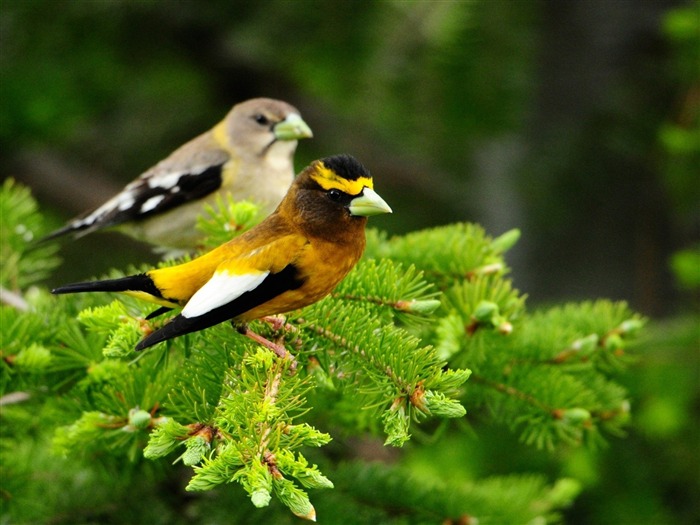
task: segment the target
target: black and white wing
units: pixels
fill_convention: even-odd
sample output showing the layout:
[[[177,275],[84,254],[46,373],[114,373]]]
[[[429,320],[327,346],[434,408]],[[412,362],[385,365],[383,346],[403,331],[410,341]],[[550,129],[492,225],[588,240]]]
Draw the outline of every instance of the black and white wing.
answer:
[[[230,157],[224,150],[210,150],[197,154],[191,166],[173,165],[172,159],[167,159],[127,185],[122,191],[97,208],[74,219],[64,226],[48,235],[46,240],[69,233],[79,236],[101,229],[119,225],[128,222],[138,222],[166,212],[191,201],[200,199],[216,191],[222,186],[224,166]]]

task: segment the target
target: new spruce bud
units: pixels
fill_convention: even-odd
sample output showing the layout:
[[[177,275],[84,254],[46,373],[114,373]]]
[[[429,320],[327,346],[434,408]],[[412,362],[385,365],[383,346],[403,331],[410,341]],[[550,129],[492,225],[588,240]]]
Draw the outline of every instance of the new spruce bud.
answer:
[[[521,234],[519,229],[511,229],[493,240],[491,243],[491,247],[498,252],[502,253],[507,251],[515,245],[519,239]]]
[[[131,429],[135,429],[142,430],[148,428],[151,422],[151,414],[143,409],[134,408],[129,411],[129,425],[128,425]]]
[[[396,308],[401,311],[423,315],[428,315],[433,313],[441,304],[439,300],[428,299],[422,300],[400,301],[396,303]]]

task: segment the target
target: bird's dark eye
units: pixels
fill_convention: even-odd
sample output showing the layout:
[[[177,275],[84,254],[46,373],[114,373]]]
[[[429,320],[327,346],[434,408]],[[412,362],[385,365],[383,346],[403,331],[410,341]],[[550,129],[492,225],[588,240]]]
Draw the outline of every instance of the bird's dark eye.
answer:
[[[261,114],[257,114],[252,117],[258,124],[259,124],[264,126],[270,123],[268,119],[268,118]]]
[[[341,199],[342,195],[341,191],[336,189],[332,189],[327,192],[329,199],[335,202],[337,202]]]

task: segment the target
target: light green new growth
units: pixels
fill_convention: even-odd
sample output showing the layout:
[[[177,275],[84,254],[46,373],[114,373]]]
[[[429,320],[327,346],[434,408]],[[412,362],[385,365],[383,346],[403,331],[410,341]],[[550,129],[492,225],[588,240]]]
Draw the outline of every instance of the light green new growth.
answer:
[[[205,212],[197,219],[197,229],[204,234],[205,238],[203,242],[204,249],[212,249],[243,233],[258,223],[264,218],[256,205],[247,201],[234,201],[230,194],[224,199],[218,194],[215,205],[206,205]]]
[[[207,490],[223,483],[238,481],[250,495],[252,503],[257,507],[268,506],[272,491],[296,514],[303,517],[310,517],[313,509],[307,495],[288,478],[296,478],[303,486],[311,488],[330,488],[333,484],[319,472],[316,466],[310,466],[301,454],[295,455],[294,451],[303,446],[323,446],[332,438],[305,423],[295,423],[295,419],[306,412],[303,395],[310,386],[310,376],[305,379],[290,372],[291,361],[277,359],[266,349],[258,348],[252,353],[246,354],[240,366],[231,369],[227,374],[224,390],[210,427],[201,428],[195,436],[183,441],[189,450],[183,456],[184,464],[202,463],[195,467],[195,474],[186,489],[193,491]],[[163,453],[171,447],[163,446],[165,431],[156,432],[156,445],[147,449],[152,458],[156,447]],[[190,452],[195,445],[201,453],[195,460]],[[212,454],[204,454],[211,447]],[[173,440],[182,438],[172,435]]]

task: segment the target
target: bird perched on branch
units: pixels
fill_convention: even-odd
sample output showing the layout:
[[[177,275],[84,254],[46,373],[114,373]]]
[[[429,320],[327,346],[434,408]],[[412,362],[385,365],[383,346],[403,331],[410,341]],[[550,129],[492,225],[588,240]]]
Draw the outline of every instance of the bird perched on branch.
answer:
[[[311,129],[302,119],[298,110],[286,102],[265,98],[257,98],[235,105],[223,120],[213,128],[180,147],[169,156],[131,182],[119,193],[97,208],[80,216],[58,230],[48,235],[47,239],[70,233],[80,236],[98,230],[113,227],[140,240],[168,249],[194,250],[201,236],[195,227],[197,216],[203,211],[205,203],[214,203],[217,195],[230,193],[236,201],[251,200],[260,206],[265,215],[274,210],[286,193],[294,177],[293,158],[298,139],[312,137]]]
[[[181,312],[160,328],[140,341],[135,349],[141,350],[171,338],[204,329],[228,320],[240,323],[301,308],[322,299],[341,281],[360,259],[365,246],[365,227],[368,216],[391,212],[390,206],[373,190],[373,181],[368,171],[350,155],[338,155],[313,162],[299,174],[276,210],[256,227],[192,261],[175,266],[151,270],[145,273],[117,279],[71,284],[54,289],[53,294],[84,292],[123,292],[162,306],[147,318],[154,317],[173,308],[182,307]]]

